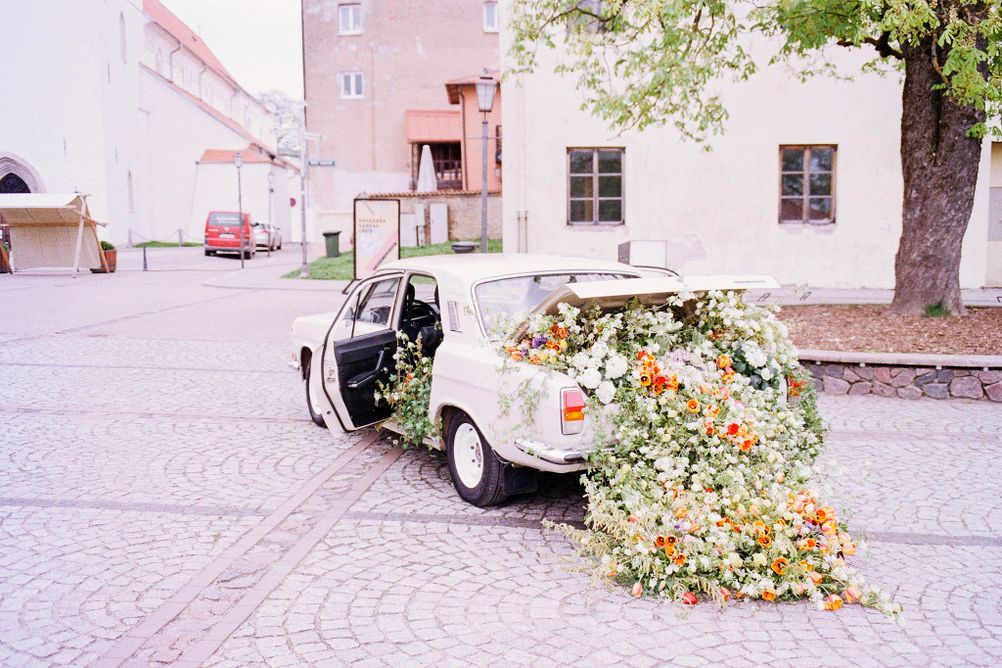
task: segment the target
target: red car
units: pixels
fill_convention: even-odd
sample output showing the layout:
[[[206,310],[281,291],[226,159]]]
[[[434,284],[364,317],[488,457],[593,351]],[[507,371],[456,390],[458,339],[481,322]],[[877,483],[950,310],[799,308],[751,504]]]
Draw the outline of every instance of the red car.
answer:
[[[240,232],[241,213],[232,211],[213,211],[208,214],[205,225],[204,252],[207,257],[219,253],[235,253],[239,254],[241,245]],[[244,257],[248,259],[256,255],[255,243],[252,231],[250,215],[246,211],[243,215],[243,239]]]

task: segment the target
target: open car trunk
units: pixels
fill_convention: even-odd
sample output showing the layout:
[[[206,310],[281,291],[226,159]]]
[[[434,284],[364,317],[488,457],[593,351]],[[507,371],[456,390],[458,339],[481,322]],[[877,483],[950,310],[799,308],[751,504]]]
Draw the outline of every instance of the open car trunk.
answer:
[[[641,304],[651,306],[665,303],[670,295],[681,292],[732,291],[742,291],[750,289],[773,289],[779,287],[778,281],[769,276],[750,275],[746,276],[698,276],[682,278],[643,278],[567,283],[554,290],[533,309],[533,314],[555,315],[561,303],[577,307],[594,302],[606,313],[624,307],[630,300],[637,299]],[[515,339],[520,338],[525,332],[528,324],[526,320],[517,328]]]

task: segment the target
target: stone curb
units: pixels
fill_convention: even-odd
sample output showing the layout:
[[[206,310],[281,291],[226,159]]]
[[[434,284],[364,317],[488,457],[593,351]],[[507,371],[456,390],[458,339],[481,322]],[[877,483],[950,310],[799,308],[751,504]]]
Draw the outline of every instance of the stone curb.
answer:
[[[977,356],[850,352],[811,350],[800,350],[798,355],[802,363],[811,373],[818,391],[830,394],[849,395],[861,395],[874,394],[883,397],[984,400],[1002,403],[1002,356]]]

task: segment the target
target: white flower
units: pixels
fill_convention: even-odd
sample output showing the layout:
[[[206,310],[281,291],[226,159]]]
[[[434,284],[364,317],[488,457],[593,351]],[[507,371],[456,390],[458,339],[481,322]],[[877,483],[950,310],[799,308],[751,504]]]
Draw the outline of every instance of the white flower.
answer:
[[[765,366],[768,362],[768,358],[764,351],[753,341],[747,341],[742,344],[742,349],[745,355],[745,358],[749,365],[757,368]]]
[[[608,358],[606,364],[606,377],[610,379],[616,379],[622,376],[628,369],[628,364],[626,358],[621,355],[613,353]]]
[[[596,389],[602,381],[601,375],[596,368],[588,368],[577,379],[581,385],[588,389]]]
[[[607,344],[603,341],[598,341],[592,346],[591,353],[596,359],[600,359],[606,356],[609,352]]]
[[[596,391],[596,395],[603,404],[607,404],[611,402],[615,394],[615,387],[611,381],[606,380],[600,383]]]
[[[759,370],[759,374],[763,380],[768,381],[772,379],[775,375],[773,370],[771,366],[765,366]]]

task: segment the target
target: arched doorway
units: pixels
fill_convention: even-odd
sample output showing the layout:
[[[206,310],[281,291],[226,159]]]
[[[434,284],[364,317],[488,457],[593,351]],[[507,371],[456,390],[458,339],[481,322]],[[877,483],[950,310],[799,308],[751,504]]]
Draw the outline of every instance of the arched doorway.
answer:
[[[38,175],[24,160],[13,154],[7,153],[0,153],[0,194],[14,194],[38,192],[44,192],[45,190]],[[10,245],[9,232],[3,227],[2,232],[3,241]]]
[[[19,176],[13,173],[9,173],[0,178],[0,194],[17,193],[30,193],[31,191],[27,183]]]

